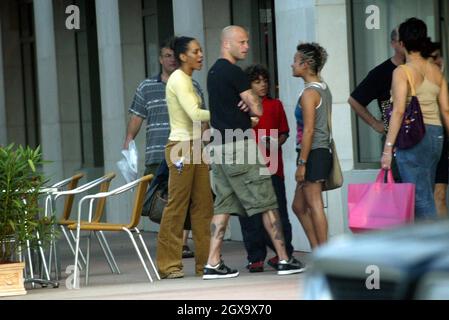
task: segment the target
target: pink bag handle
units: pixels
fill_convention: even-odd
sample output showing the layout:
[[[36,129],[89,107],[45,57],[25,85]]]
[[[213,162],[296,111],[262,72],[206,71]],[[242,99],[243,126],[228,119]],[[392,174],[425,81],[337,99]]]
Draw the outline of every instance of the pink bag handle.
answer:
[[[376,183],[395,183],[392,173],[392,171],[390,170],[381,169],[378,174],[376,179]]]

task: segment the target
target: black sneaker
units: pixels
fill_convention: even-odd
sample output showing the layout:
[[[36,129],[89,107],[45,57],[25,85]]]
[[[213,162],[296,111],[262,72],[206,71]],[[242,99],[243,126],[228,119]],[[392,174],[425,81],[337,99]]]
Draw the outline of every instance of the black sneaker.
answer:
[[[274,257],[268,260],[267,263],[269,265],[276,270],[278,270],[278,266],[279,260],[278,256],[274,256]],[[290,263],[296,266],[302,267],[302,263],[296,259],[296,258],[292,256],[290,259]]]
[[[278,256],[274,256],[274,257],[268,260],[267,263],[267,264],[273,268],[273,269],[278,270],[278,266],[279,260]]]
[[[237,277],[239,274],[238,270],[232,269],[226,266],[222,260],[217,268],[213,268],[208,265],[205,266],[203,272],[203,280],[215,279],[230,278]]]
[[[259,261],[250,263],[245,267],[249,270],[250,273],[263,272],[264,270],[264,261]]]
[[[305,271],[306,267],[298,260],[292,257],[287,263],[282,263],[286,261],[280,261],[277,266],[278,266],[278,270],[277,274],[280,275],[286,275],[298,273]]]
[[[293,265],[302,268],[300,267],[305,268],[306,268],[305,265],[298,260],[293,256],[292,256],[289,261],[289,263],[291,263]]]

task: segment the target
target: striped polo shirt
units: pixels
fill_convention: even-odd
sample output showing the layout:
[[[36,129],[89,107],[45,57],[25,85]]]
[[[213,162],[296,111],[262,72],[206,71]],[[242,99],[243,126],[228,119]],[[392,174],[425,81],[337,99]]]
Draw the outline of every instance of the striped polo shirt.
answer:
[[[129,112],[146,120],[146,138],[145,165],[159,164],[165,157],[164,151],[170,132],[169,117],[165,95],[166,83],[162,82],[160,74],[156,76],[141,82],[137,88]],[[197,82],[193,80],[194,86],[203,102],[202,108],[205,108],[202,90]]]

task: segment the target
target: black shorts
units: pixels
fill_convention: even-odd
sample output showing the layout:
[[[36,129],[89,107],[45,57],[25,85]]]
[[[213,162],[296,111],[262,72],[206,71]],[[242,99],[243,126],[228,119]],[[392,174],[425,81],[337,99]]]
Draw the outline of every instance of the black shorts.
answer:
[[[447,138],[445,133],[444,138],[442,152],[440,159],[437,165],[437,168],[435,178],[435,183],[449,184],[448,183],[449,175],[448,170],[449,172],[448,147],[448,143]]]
[[[305,180],[309,182],[318,182],[326,180],[329,176],[332,166],[332,155],[329,148],[318,148],[310,151],[307,161],[306,166],[306,173]],[[298,154],[296,163],[298,164],[300,150],[298,150]]]

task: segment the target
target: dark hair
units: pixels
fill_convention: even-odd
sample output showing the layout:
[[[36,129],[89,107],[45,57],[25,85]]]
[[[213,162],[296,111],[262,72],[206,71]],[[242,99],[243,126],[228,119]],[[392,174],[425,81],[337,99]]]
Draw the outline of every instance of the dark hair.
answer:
[[[248,77],[251,82],[254,81],[258,80],[260,76],[265,79],[266,79],[268,83],[270,79],[268,70],[263,66],[259,64],[255,64],[246,68],[244,72]]]
[[[184,54],[187,52],[189,43],[194,40],[195,40],[195,38],[183,36],[179,37],[174,37],[171,43],[171,47],[174,52],[175,57],[178,63],[181,64],[182,62],[180,58],[180,54]]]
[[[431,43],[431,39],[427,35],[427,27],[425,23],[421,20],[413,17],[408,19],[404,22],[400,24],[399,29],[399,40],[402,41],[405,47],[408,52],[419,52],[423,58],[428,58],[432,52]]]
[[[297,51],[302,55],[304,62],[308,63],[314,73],[317,74],[321,71],[325,64],[327,60],[328,56],[327,51],[317,43],[312,42],[310,43],[300,43],[297,47]]]
[[[440,52],[442,47],[440,42],[431,42],[429,46],[429,49],[431,54],[436,51],[439,50]]]
[[[399,40],[399,36],[397,28],[394,28],[391,32],[390,36],[390,40],[393,41]]]
[[[172,45],[173,45],[174,37],[169,37],[162,42],[159,47],[159,55],[162,56],[162,50],[165,49],[169,49],[173,50]]]

